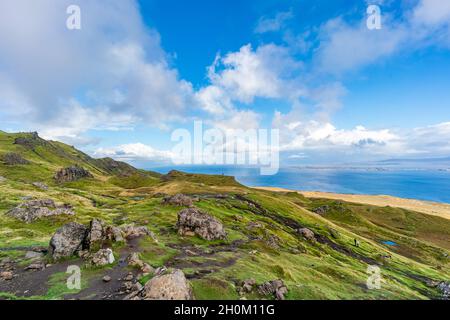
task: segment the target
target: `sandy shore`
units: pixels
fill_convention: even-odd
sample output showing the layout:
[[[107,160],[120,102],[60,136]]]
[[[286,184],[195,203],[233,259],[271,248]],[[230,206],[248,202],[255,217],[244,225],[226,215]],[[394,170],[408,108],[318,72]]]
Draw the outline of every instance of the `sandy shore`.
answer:
[[[437,203],[428,201],[398,198],[396,197],[381,195],[374,196],[370,195],[339,194],[333,193],[319,192],[299,191],[295,191],[309,198],[322,198],[340,200],[349,202],[380,206],[387,206],[396,207],[445,218],[450,220],[450,204]],[[280,192],[293,191],[285,189],[272,187],[257,187],[256,189]]]

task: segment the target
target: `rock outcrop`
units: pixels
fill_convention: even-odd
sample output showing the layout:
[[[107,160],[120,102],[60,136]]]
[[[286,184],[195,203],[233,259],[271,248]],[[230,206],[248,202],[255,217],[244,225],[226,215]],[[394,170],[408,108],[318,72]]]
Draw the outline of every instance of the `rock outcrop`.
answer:
[[[331,206],[325,205],[323,206],[321,206],[312,210],[315,213],[320,215],[324,215],[329,212],[331,208],[329,207]]]
[[[25,222],[30,223],[41,218],[52,216],[61,215],[74,215],[75,213],[70,205],[64,205],[60,206],[56,205],[54,201],[50,199],[41,199],[39,200],[31,200],[23,203],[7,212],[7,216],[8,215],[17,219]]]
[[[184,274],[181,270],[175,270],[168,274],[160,275],[156,276],[146,283],[143,289],[142,296],[143,300],[193,300],[192,290]]]
[[[30,163],[29,161],[23,158],[20,154],[14,153],[7,153],[2,156],[2,158],[3,162],[7,165],[26,165]]]
[[[440,282],[437,286],[438,290],[441,292],[442,296],[443,299],[448,300],[450,299],[450,282]]]
[[[93,178],[93,176],[90,172],[83,168],[78,166],[70,166],[72,167],[64,168],[62,169],[55,174],[54,179],[59,183],[63,183],[76,181],[85,178]]]
[[[85,241],[88,231],[89,231],[87,227],[79,223],[71,222],[58,229],[51,239],[49,251],[53,259],[57,260],[62,258],[69,257],[74,255],[81,250],[85,249]]]
[[[136,237],[147,235],[154,237],[154,234],[145,227],[126,226],[122,229],[118,227],[107,225],[102,221],[98,219],[93,219],[88,226],[73,222],[65,225],[55,233],[50,242],[50,254],[55,259],[59,259],[65,257],[69,257],[77,254],[84,259],[89,260],[96,265],[102,265],[102,261],[110,260],[105,252],[101,250],[94,254],[91,251],[97,250],[111,245],[112,242],[120,242],[124,241],[126,235],[132,235]],[[145,266],[145,270],[150,269]]]
[[[298,230],[299,235],[300,235],[307,240],[312,241],[316,240],[315,239],[315,235],[314,232],[307,228],[302,228]]]
[[[272,280],[274,281],[269,281],[262,284],[258,286],[258,292],[262,295],[267,296],[272,295],[278,300],[284,300],[285,298],[285,294],[287,294],[288,290],[283,281],[281,280]]]
[[[176,226],[178,229],[178,233],[183,236],[190,236],[197,235],[206,240],[226,239],[226,233],[222,224],[215,218],[195,208],[189,208],[183,210],[179,212],[178,217],[178,221]]]
[[[158,242],[154,233],[150,231],[147,227],[143,226],[125,226],[121,228],[125,238],[130,240],[131,239],[143,236],[149,236],[156,242]]]
[[[163,198],[162,204],[167,205],[182,206],[186,206],[191,207],[193,204],[193,202],[191,198],[185,195],[181,194],[177,194],[172,196],[167,196]]]

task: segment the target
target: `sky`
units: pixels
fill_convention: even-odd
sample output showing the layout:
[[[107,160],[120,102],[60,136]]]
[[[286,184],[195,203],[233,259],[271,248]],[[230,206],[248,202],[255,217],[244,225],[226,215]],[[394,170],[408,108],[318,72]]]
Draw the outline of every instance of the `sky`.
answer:
[[[450,156],[450,1],[434,0],[192,0],[95,0],[2,0],[0,4],[0,131],[37,131],[45,138],[66,142],[96,157],[106,156],[146,166],[170,163],[175,143],[170,138],[177,129],[185,129],[193,133],[194,121],[203,121],[204,127],[221,130],[254,129],[279,130],[279,148],[282,165],[347,163],[395,158],[428,158]],[[68,29],[66,23],[71,14],[66,11],[71,4],[80,7],[80,29]],[[373,4],[380,9],[381,29],[368,29],[367,22],[371,17],[367,10]]]

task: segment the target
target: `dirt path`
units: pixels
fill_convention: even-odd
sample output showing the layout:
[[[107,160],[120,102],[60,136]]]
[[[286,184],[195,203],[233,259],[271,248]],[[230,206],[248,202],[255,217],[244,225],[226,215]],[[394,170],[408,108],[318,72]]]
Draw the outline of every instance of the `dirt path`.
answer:
[[[432,202],[419,200],[399,198],[385,195],[366,195],[342,194],[322,192],[296,191],[286,189],[270,187],[258,187],[254,189],[278,192],[297,192],[308,198],[319,198],[339,200],[356,203],[378,206],[382,207],[387,206],[396,207],[440,217],[450,220],[450,204]]]
[[[118,263],[112,268],[104,271],[100,270],[89,282],[88,288],[85,289],[76,294],[70,294],[63,297],[66,299],[78,299],[105,300],[122,299],[125,294],[120,291],[124,283],[117,279],[122,279],[131,271],[135,277],[137,272],[128,268],[126,260],[129,254],[139,250],[139,239],[137,238],[128,241],[127,245],[121,249]],[[4,280],[0,280],[0,292],[9,293],[19,297],[25,298],[35,296],[42,296],[46,295],[49,289],[49,281],[52,275],[59,273],[65,273],[68,267],[72,265],[82,266],[85,262],[79,259],[57,263],[39,271],[26,270],[16,262],[11,262],[12,272],[17,276],[13,279],[8,281]],[[107,275],[111,277],[111,282],[104,282],[103,277]],[[22,248],[25,250],[31,248]]]

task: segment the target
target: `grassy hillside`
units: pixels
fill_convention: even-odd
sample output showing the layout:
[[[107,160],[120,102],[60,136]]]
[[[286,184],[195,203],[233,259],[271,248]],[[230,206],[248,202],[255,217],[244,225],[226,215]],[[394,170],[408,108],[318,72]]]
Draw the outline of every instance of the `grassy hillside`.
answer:
[[[100,218],[110,224],[118,226],[133,223],[146,226],[154,232],[159,241],[143,238],[137,246],[144,261],[155,267],[164,266],[182,269],[188,277],[196,299],[239,299],[239,283],[252,277],[258,283],[281,278],[288,288],[287,299],[421,299],[438,298],[440,293],[426,283],[431,280],[442,281],[450,279],[449,253],[450,249],[450,220],[390,207],[383,208],[323,199],[308,199],[296,193],[277,193],[252,189],[242,186],[231,177],[188,174],[176,171],[163,176],[135,169],[128,165],[108,159],[97,160],[71,147],[58,142],[45,141],[32,134],[11,134],[0,132],[0,158],[6,153],[15,153],[27,160],[28,164],[10,165],[0,162],[0,175],[7,179],[0,183],[0,259],[8,257],[19,263],[27,264],[22,247],[47,246],[52,234],[65,223],[72,221],[87,223],[93,218]],[[184,193],[198,200],[194,205],[222,221],[228,235],[226,240],[207,241],[196,237],[180,237],[175,227],[180,207],[162,204],[163,196]],[[4,214],[22,202],[24,197],[47,198],[72,205],[76,213],[74,216],[57,216],[26,224]],[[62,272],[47,277],[41,289],[24,294],[13,290],[4,290],[0,295],[6,298],[57,299],[67,298],[69,293],[64,286],[66,275]],[[91,172],[94,177],[59,185],[53,178],[56,170],[76,164]],[[108,270],[84,266],[83,288],[78,294],[83,298],[90,297],[89,288]],[[381,267],[382,285],[380,290],[369,290],[366,286],[368,264]],[[300,228],[308,228],[316,234],[316,241],[306,241],[296,230]],[[45,191],[37,188],[31,184],[38,181],[46,183],[50,188]],[[246,298],[268,298],[249,293]],[[25,143],[18,144],[16,138],[25,138]],[[396,245],[386,245],[383,241],[393,241]],[[314,212],[321,207],[325,209],[319,214]],[[356,238],[360,246],[354,246]],[[117,246],[115,254],[122,249]]]

